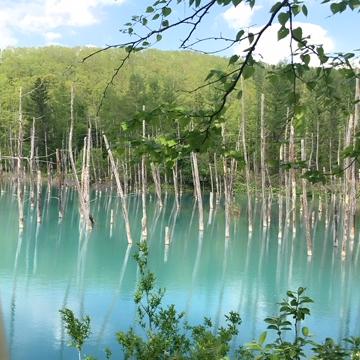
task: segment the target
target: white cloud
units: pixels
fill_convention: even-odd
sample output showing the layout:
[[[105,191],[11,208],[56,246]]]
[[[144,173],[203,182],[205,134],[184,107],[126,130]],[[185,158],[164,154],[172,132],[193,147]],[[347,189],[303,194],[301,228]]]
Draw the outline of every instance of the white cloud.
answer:
[[[58,40],[63,37],[62,36],[60,33],[52,32],[46,32],[44,35],[44,36],[48,42],[55,42],[53,41]]]
[[[241,2],[237,7],[231,7],[226,11],[222,15],[225,20],[231,28],[236,29],[247,27],[250,27],[252,19],[256,11],[261,10],[262,6],[255,5],[252,9],[247,3]]]
[[[15,1],[5,0],[0,0],[0,28],[1,34],[0,47],[12,46],[16,44],[15,32],[18,32],[43,34],[46,40],[54,41],[60,37],[56,35],[54,40],[54,34],[57,34],[54,30],[65,27],[71,28],[74,27],[83,27],[96,24],[100,20],[99,11],[102,7],[121,4],[126,0],[36,0],[32,1],[24,0]]]
[[[280,28],[280,24],[275,23],[263,33],[254,53],[256,58],[270,64],[276,64],[281,61],[290,59],[290,38],[288,37],[278,41],[277,37],[277,33]],[[299,26],[303,29],[303,36],[310,36],[309,43],[318,45],[322,44],[324,48],[325,52],[332,52],[335,48],[335,43],[328,34],[326,29],[317,24],[298,22],[294,22],[293,25],[294,29]],[[234,51],[239,54],[243,53],[245,49],[249,47],[249,43],[245,40],[243,44],[239,44]],[[311,65],[315,66],[319,64],[314,56],[311,59]],[[251,28],[251,32],[256,33],[261,29],[261,27]],[[293,46],[295,51],[298,45],[294,42]]]
[[[14,46],[17,44],[17,40],[12,33],[12,32],[9,25],[11,20],[8,12],[0,8],[0,48],[4,48],[8,46]]]

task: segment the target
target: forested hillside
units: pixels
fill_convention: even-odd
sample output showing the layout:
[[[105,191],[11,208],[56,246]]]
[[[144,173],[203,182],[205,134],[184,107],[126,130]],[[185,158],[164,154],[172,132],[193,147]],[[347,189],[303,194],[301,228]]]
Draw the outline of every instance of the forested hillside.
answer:
[[[130,161],[144,152],[149,153],[153,161],[171,166],[175,158],[187,162],[190,150],[207,153],[200,158],[200,167],[204,181],[208,176],[208,159],[212,159],[212,153],[222,154],[239,160],[243,158],[243,149],[247,150],[250,169],[256,173],[260,165],[260,97],[264,94],[264,118],[266,159],[270,175],[276,175],[279,170],[279,155],[280,145],[286,142],[286,134],[292,111],[289,107],[289,97],[294,96],[292,83],[280,76],[274,76],[280,69],[259,65],[253,78],[244,81],[242,101],[233,95],[226,107],[226,111],[210,125],[200,115],[217,101],[217,88],[211,86],[192,91],[203,84],[210,69],[222,70],[228,66],[228,59],[187,52],[164,52],[153,50],[137,53],[116,76],[103,97],[105,89],[124,55],[123,50],[110,50],[96,55],[83,62],[84,57],[93,52],[95,48],[77,48],[47,47],[35,49],[9,49],[2,52],[0,71],[0,143],[2,156],[14,156],[18,129],[19,91],[22,87],[22,107],[24,123],[24,156],[30,156],[30,131],[35,117],[35,145],[38,157],[55,163],[55,149],[66,149],[70,120],[70,87],[74,85],[74,147],[81,151],[88,124],[92,125],[93,148],[99,148],[101,144],[101,131],[104,131],[118,155],[124,157],[126,148],[134,149]],[[343,145],[344,131],[348,116],[353,110],[355,82],[346,80],[345,73],[333,70],[310,90],[298,81],[297,94],[303,107],[294,120],[296,142],[306,138],[306,148],[311,155],[310,167],[329,170],[339,164],[339,152]],[[104,164],[106,153],[95,149],[94,156],[99,164]],[[243,121],[246,149],[239,145]],[[141,140],[142,122],[146,119],[146,139]],[[189,167],[183,171],[191,178],[191,171]],[[220,125],[224,123],[222,140]],[[5,168],[11,170],[9,163]]]

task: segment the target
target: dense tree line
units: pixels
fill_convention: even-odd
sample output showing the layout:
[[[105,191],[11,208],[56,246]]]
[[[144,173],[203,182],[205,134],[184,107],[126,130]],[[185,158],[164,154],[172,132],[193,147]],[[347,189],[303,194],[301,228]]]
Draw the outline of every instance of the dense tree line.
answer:
[[[225,110],[210,125],[202,115],[204,111],[211,109],[219,98],[216,86],[202,86],[210,68],[220,72],[229,67],[227,58],[198,54],[191,52],[164,52],[153,50],[137,53],[116,76],[104,95],[105,90],[125,51],[112,49],[81,61],[95,49],[79,48],[46,47],[35,49],[10,49],[3,51],[0,69],[0,146],[2,155],[13,155],[15,146],[19,97],[19,87],[23,88],[25,140],[24,147],[26,157],[30,149],[30,130],[34,117],[36,126],[35,138],[38,157],[55,162],[56,149],[66,148],[70,117],[70,88],[73,83],[75,90],[74,115],[74,146],[80,152],[88,124],[92,125],[94,158],[103,166],[106,152],[95,149],[101,147],[101,131],[106,133],[117,157],[124,157],[129,146],[133,149],[132,161],[146,152],[155,162],[171,166],[175,158],[184,164],[184,178],[191,178],[188,156],[191,150],[202,153],[200,160],[200,170],[203,181],[209,178],[207,163],[214,153],[241,160],[243,151],[236,147],[242,119],[246,119],[245,132],[250,166],[255,175],[259,167],[260,125],[260,95],[265,94],[265,119],[266,157],[270,175],[277,175],[280,167],[279,151],[281,143],[286,143],[286,127],[292,116],[293,96],[299,97],[294,123],[297,139],[306,138],[308,153],[313,153],[312,168],[331,170],[338,165],[338,154],[343,142],[345,125],[354,105],[354,80],[346,78],[346,70],[329,71],[316,83],[297,83],[296,90],[284,74],[286,66],[257,65],[254,76],[244,81],[243,90],[243,103],[233,93]],[[142,123],[146,119],[146,139],[141,139]],[[221,128],[225,129],[226,142],[222,141]]]

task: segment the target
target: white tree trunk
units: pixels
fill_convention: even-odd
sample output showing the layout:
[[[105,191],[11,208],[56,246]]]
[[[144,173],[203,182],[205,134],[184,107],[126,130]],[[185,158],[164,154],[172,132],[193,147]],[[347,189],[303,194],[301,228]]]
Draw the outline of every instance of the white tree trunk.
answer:
[[[264,117],[264,113],[265,99],[264,94],[261,94],[261,108],[260,127],[261,147],[260,151],[261,173],[261,177],[262,199],[262,223],[264,228],[267,227],[268,222],[267,221],[267,202],[265,194],[265,189],[266,185],[265,178],[266,180],[265,155],[265,150],[266,142],[265,138]]]
[[[141,229],[141,233],[142,239],[146,239],[148,234],[147,229],[147,219],[146,198],[147,185],[146,176],[146,162],[145,155],[142,155],[141,168],[141,182],[142,186],[141,190],[142,198],[142,212]],[[145,139],[145,120],[143,120],[143,139]]]
[[[117,189],[117,193],[121,200],[122,210],[125,224],[125,228],[127,237],[128,244],[132,244],[131,230],[130,227],[128,212],[126,198],[125,198],[120,179],[115,163],[106,135],[103,132],[104,145],[105,143],[106,150],[108,154],[111,166],[112,172],[114,175],[116,183]]]
[[[18,133],[18,137],[17,160],[17,199],[18,203],[19,221],[19,228],[22,229],[24,228],[24,203],[23,180],[22,160],[23,140],[23,124],[22,101],[22,88],[20,88],[19,95],[19,109],[18,128],[19,126]]]
[[[39,169],[37,172],[37,222],[39,225],[42,221],[42,187],[41,172]]]
[[[198,204],[199,218],[199,231],[203,231],[204,229],[204,222],[203,207],[202,196],[198,166],[197,157],[196,153],[192,152],[191,153],[191,157],[193,165],[194,177],[194,185]]]
[[[302,187],[303,217],[305,225],[305,233],[307,245],[307,254],[308,256],[312,256],[313,244],[311,232],[310,219],[308,206],[307,195],[307,181],[304,177],[302,180]],[[301,159],[304,163],[306,161],[305,144],[305,142],[303,138],[301,141]],[[305,169],[304,168],[303,173],[304,174],[305,173]]]
[[[74,177],[79,199],[80,205],[80,212],[82,215],[84,219],[87,230],[88,229],[92,228],[93,223],[89,216],[85,215],[89,213],[86,209],[86,204],[85,204],[82,190],[82,186],[79,181],[78,175],[77,174],[75,162],[72,149],[72,141],[74,121],[73,105],[74,103],[74,89],[72,85],[71,90],[71,121],[69,135],[69,141],[68,145],[69,157]]]

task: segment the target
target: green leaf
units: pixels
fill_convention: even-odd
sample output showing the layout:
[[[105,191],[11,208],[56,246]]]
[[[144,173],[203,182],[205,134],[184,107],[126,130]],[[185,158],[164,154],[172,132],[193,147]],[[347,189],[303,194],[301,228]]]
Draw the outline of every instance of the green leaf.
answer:
[[[241,30],[237,33],[236,38],[235,40],[238,41],[241,39],[245,32],[244,30]]]
[[[316,50],[317,50],[318,56],[319,59],[321,64],[323,64],[327,62],[329,58],[325,54],[324,50],[322,46],[318,46]]]
[[[232,4],[236,7],[238,5],[243,1],[241,0],[232,0]]]
[[[173,10],[169,7],[163,7],[162,9],[162,13],[164,17],[166,17],[170,15],[172,11]]]
[[[150,13],[154,12],[154,8],[152,6],[148,6],[146,9],[146,13]]]
[[[275,3],[272,7],[270,11],[270,13],[276,13],[282,6],[282,2],[279,2]]]
[[[267,336],[267,332],[265,331],[261,333],[259,338],[258,343],[261,345],[263,345],[265,341]]]
[[[304,64],[308,66],[310,62],[311,58],[309,54],[304,54],[300,56],[300,57]]]
[[[251,349],[249,350],[261,351],[262,349],[262,348],[258,343],[254,342],[249,342],[251,343],[247,343],[245,344],[246,348]]]
[[[293,292],[291,291],[287,291],[287,295],[288,297],[295,298],[295,296]]]
[[[237,62],[239,58],[239,57],[238,55],[234,55],[230,57],[229,61],[229,65],[231,65]]]
[[[298,27],[292,30],[292,36],[295,40],[299,41],[302,40],[303,35],[301,34],[303,34],[302,29],[301,27]]]
[[[339,11],[338,8],[338,4],[336,3],[332,3],[330,6],[330,8],[333,14],[335,14]]]
[[[340,13],[346,10],[346,7],[347,5],[345,1],[342,1],[338,3],[332,3],[330,6],[330,8],[333,14]]]
[[[252,66],[246,65],[243,70],[242,77],[243,75],[244,80],[251,77],[254,74],[255,70],[254,66]]]
[[[254,40],[254,34],[249,32],[248,34],[248,38],[250,45]]]
[[[292,6],[291,9],[294,16],[298,15],[300,13],[301,9],[299,5],[297,4],[296,4]]]
[[[287,37],[289,33],[289,29],[283,26],[279,29],[278,34],[278,40],[280,40],[286,37],[286,35]]]
[[[158,42],[162,40],[162,35],[161,34],[157,34],[156,38],[156,42],[157,40]]]
[[[281,25],[284,26],[289,19],[290,16],[288,12],[283,12],[278,15],[278,20]]]
[[[306,6],[307,5],[303,5],[302,7],[302,11],[305,16],[309,15],[308,14],[308,10]]]

